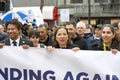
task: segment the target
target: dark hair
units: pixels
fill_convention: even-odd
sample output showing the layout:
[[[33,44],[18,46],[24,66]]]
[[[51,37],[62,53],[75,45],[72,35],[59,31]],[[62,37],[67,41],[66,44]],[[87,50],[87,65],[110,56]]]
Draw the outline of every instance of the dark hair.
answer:
[[[27,31],[29,30],[30,26],[31,26],[33,25],[25,24],[24,24],[22,28],[22,31],[25,36],[28,36],[28,32]]]
[[[71,39],[69,38],[68,31],[65,27],[59,27],[55,30],[53,40],[53,47],[55,47],[59,46],[58,41],[57,43],[56,36],[57,34],[59,29],[63,29],[62,28],[66,30],[68,37],[67,45],[71,44]]]
[[[22,30],[22,23],[17,20],[19,19],[12,19],[12,20],[6,23],[5,26],[7,30],[9,24],[11,24],[15,25],[15,26],[19,31]]]
[[[116,36],[115,37],[118,41],[119,43],[120,39],[120,35],[119,30],[119,25],[120,21],[116,21],[116,23],[115,21],[112,25],[116,28],[114,29],[119,31],[117,32],[116,30]]]
[[[40,36],[38,31],[36,30],[32,30],[34,31],[30,31],[28,34],[28,37],[31,38],[33,36],[37,38],[41,37]]]
[[[96,29],[97,28],[102,29],[103,25],[101,24],[97,24],[97,26],[96,24],[94,28]]]
[[[52,28],[50,27],[48,27],[47,30],[51,30],[52,32]]]
[[[45,28],[43,29],[47,30],[47,26],[43,24],[44,25],[41,25],[37,28]]]
[[[76,26],[75,22],[68,22],[64,25],[66,26],[67,25],[71,25],[72,24],[75,29],[76,27]]]
[[[46,27],[47,29],[48,25],[46,24],[43,24],[39,25],[39,29],[41,27]]]
[[[119,28],[118,25],[120,22],[120,21],[117,21],[112,24],[112,25],[117,28]]]
[[[119,47],[117,46],[119,46],[116,38],[114,37],[112,40],[111,46],[109,46],[113,49],[118,49],[119,51]],[[109,24],[105,24],[104,26],[103,24],[103,29],[105,27],[109,27],[113,34],[115,34],[116,37],[116,33],[113,25]]]
[[[110,24],[106,24],[104,25],[103,25],[102,29],[105,27],[109,27],[113,34],[115,34],[114,26]]]
[[[120,22],[117,21],[112,24],[112,25],[117,28],[118,28],[118,23]]]

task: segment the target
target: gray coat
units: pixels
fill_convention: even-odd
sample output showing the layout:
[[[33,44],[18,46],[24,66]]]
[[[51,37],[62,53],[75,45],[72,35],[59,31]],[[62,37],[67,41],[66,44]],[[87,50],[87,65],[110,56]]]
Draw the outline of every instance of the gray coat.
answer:
[[[7,33],[3,32],[0,32],[0,42],[1,42],[8,38]]]

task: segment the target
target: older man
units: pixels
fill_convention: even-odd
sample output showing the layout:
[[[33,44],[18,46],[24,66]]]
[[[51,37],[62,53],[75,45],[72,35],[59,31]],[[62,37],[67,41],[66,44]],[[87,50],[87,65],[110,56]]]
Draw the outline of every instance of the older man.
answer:
[[[86,40],[88,47],[89,50],[91,46],[91,41],[90,37],[85,35],[86,28],[86,24],[83,22],[81,21],[77,23],[76,26],[76,30],[77,34],[84,38]]]

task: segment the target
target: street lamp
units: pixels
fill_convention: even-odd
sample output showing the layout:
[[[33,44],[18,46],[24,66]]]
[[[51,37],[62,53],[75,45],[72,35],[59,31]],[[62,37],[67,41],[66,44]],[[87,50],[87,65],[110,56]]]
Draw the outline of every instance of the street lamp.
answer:
[[[39,0],[41,1],[40,6],[41,11],[42,11],[44,4],[44,0]]]
[[[88,0],[88,24],[91,24],[90,20],[91,18],[91,3],[90,5],[91,1],[92,0]]]

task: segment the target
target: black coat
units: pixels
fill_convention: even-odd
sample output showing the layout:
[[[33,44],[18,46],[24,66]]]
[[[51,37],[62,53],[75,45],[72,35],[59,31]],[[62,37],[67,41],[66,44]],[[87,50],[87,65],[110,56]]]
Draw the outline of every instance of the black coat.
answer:
[[[88,48],[86,40],[81,37],[78,35],[73,39],[72,38],[73,44],[74,44],[78,46],[81,50],[88,50]]]
[[[91,41],[91,46],[90,50],[103,50],[101,51],[105,50],[103,48],[103,44],[102,40],[98,39],[95,39]]]
[[[0,42],[1,42],[8,38],[7,34],[4,32],[0,32]]]
[[[96,40],[92,40],[91,43],[91,50],[104,50],[103,43],[102,39],[94,39]],[[106,50],[110,51],[111,48],[114,49],[116,49],[120,51],[120,43],[115,41],[116,40],[114,40],[111,45],[111,47],[108,47],[106,45]]]
[[[39,42],[42,43],[47,46],[52,46],[52,38],[48,36],[47,40],[44,42]]]
[[[33,43],[27,39],[21,37],[19,41],[19,46],[20,46],[24,44],[26,44],[30,46],[31,47],[33,47]],[[8,38],[1,43],[6,43],[4,44],[10,46],[11,44],[10,43],[10,39]]]

